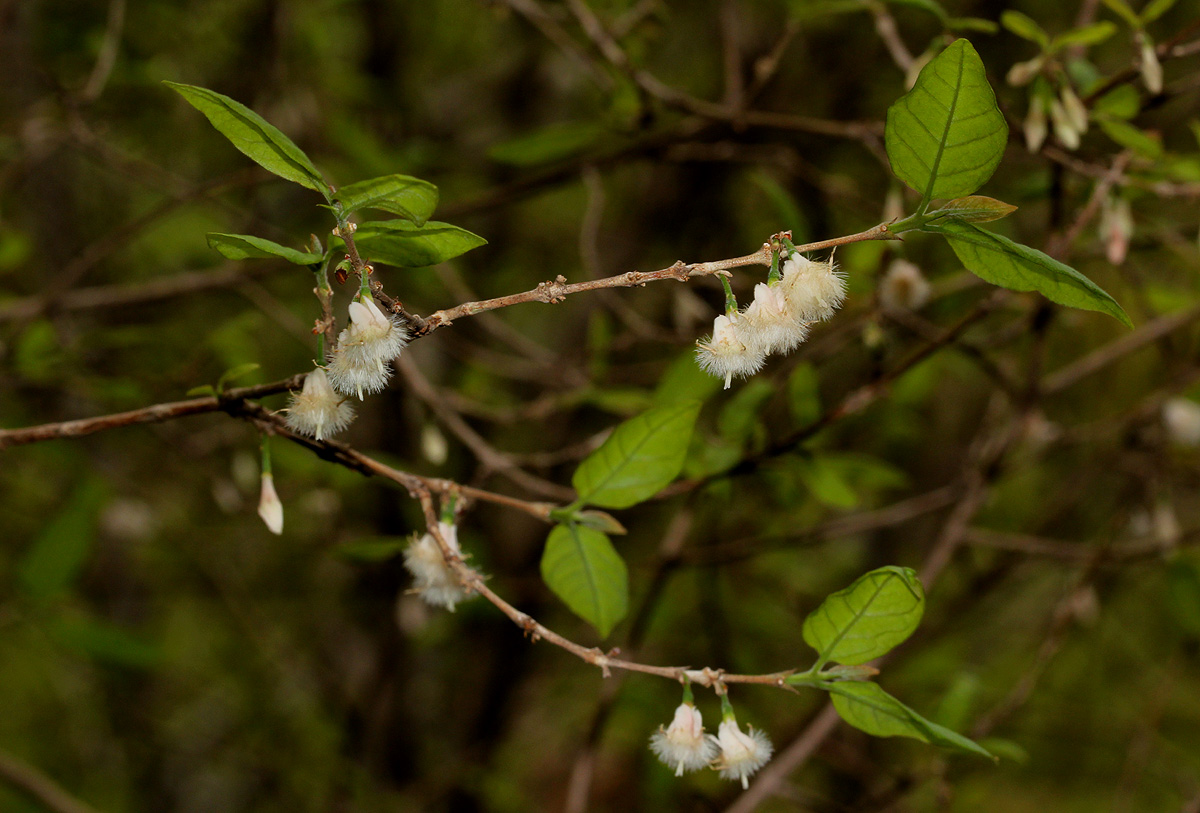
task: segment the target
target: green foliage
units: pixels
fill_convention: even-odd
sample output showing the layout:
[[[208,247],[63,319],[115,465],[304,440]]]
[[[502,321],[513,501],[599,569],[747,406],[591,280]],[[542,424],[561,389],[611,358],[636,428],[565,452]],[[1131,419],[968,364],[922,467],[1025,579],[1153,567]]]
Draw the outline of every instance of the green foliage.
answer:
[[[101,480],[89,478],[77,485],[64,506],[43,529],[30,548],[24,552],[18,570],[21,586],[32,599],[43,601],[59,597],[71,589],[86,563],[92,547],[95,530],[95,517],[108,492]]]
[[[926,719],[872,682],[838,682],[827,685],[833,704],[841,718],[851,725],[874,736],[882,737],[903,736],[917,739],[924,742],[988,758],[993,756],[986,749],[953,731]]]
[[[990,178],[1002,158],[1008,130],[977,53],[968,41],[960,38],[922,69],[914,88],[889,108],[886,125],[886,146],[893,172],[927,201],[937,198],[952,198],[971,194]]]
[[[580,524],[571,523],[556,525],[548,537],[541,561],[541,575],[546,584],[572,611],[595,627],[602,637],[607,637],[613,628],[626,614],[628,607],[628,578],[625,563],[604,533]]]
[[[439,198],[438,190],[433,184],[407,175],[393,174],[358,182],[341,187],[334,196],[335,201],[341,204],[345,214],[367,208],[375,209],[391,213],[413,222],[419,226],[425,224],[436,208]]]
[[[948,201],[928,214],[931,219],[942,217],[952,218],[965,222],[988,222],[1004,218],[1016,210],[1016,206],[985,196],[972,195]]]
[[[885,567],[867,573],[846,588],[831,595],[804,621],[803,639],[818,652],[818,668],[829,662],[852,666],[866,663],[886,653],[904,641],[917,629],[924,611],[925,599],[923,589],[913,570],[899,567]]]
[[[487,244],[485,239],[457,226],[435,221],[418,224],[402,220],[387,221],[368,221],[360,224],[355,234],[355,241],[361,254],[371,261],[398,267],[422,267],[435,265]]]
[[[206,116],[210,122],[235,148],[272,173],[320,193],[328,200],[331,190],[306,154],[278,129],[244,105],[226,96],[205,88],[173,82],[164,82],[176,91],[190,104]]]
[[[320,253],[304,252],[286,247],[265,239],[249,235],[210,233],[205,236],[209,246],[230,260],[261,259],[283,259],[294,264],[308,266],[322,262],[324,256]]]
[[[493,146],[488,151],[489,157],[496,161],[517,166],[531,166],[561,160],[593,146],[606,132],[604,127],[591,122],[564,122],[550,125],[537,132]]]
[[[1017,291],[1036,291],[1058,304],[1106,313],[1128,326],[1133,326],[1122,307],[1106,292],[1081,273],[1041,252],[968,223],[947,219],[926,226],[927,230],[943,234],[958,257],[971,272],[988,282]]]
[[[599,448],[585,459],[576,470],[572,480],[580,505],[593,505],[608,508],[626,508],[650,498],[672,481],[681,470],[700,405],[694,401],[682,402],[652,408],[618,426]]]

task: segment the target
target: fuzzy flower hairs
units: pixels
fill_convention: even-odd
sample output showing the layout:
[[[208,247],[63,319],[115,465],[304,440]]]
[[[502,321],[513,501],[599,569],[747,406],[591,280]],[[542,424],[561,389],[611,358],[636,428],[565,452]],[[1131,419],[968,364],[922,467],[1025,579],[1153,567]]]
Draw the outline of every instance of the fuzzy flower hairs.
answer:
[[[741,378],[758,373],[771,353],[789,353],[804,341],[812,323],[828,320],[844,300],[846,291],[845,278],[831,258],[824,262],[811,261],[793,250],[779,271],[777,255],[773,257],[772,270],[767,282],[756,284],[752,303],[743,310],[739,310],[726,276],[721,276],[726,295],[726,313],[715,317],[712,336],[697,342],[696,361],[709,374],[723,378],[727,389],[734,377]]]

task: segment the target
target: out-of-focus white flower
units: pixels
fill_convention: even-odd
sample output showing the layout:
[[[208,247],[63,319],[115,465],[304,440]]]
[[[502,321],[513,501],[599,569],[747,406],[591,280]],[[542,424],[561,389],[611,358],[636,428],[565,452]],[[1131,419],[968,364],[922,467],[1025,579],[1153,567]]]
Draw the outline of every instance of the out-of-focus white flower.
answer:
[[[767,353],[789,352],[802,343],[808,335],[808,324],[796,319],[791,312],[781,284],[772,286],[765,283],[755,285],[754,300],[742,313],[737,322],[738,335],[746,345],[759,343]]]
[[[769,760],[773,752],[773,746],[766,734],[750,726],[747,733],[742,732],[735,719],[727,717],[719,726],[717,735],[710,738],[721,749],[716,765],[722,778],[741,781],[743,788],[748,788],[748,777],[753,774]]]
[[[712,375],[724,378],[725,388],[729,388],[732,378],[749,376],[757,372],[764,364],[768,352],[761,343],[753,340],[748,345],[745,340],[751,338],[744,329],[738,328],[742,317],[736,311],[731,315],[722,314],[716,317],[711,338],[697,342],[696,358],[701,368]]]
[[[1008,84],[1015,87],[1024,86],[1041,72],[1044,62],[1044,57],[1040,55],[1030,60],[1016,63],[1011,67],[1006,76],[1006,80]]]
[[[1154,44],[1143,32],[1139,32],[1140,50],[1141,55],[1140,70],[1143,80],[1148,90],[1153,94],[1161,94],[1163,87],[1163,71],[1157,56]]]
[[[886,308],[899,309],[918,310],[928,301],[931,286],[916,265],[904,259],[897,259],[892,262],[880,283],[879,294],[880,300]]]
[[[323,368],[318,367],[306,376],[301,393],[293,392],[287,409],[286,424],[296,432],[321,440],[342,430],[354,419],[353,407],[330,386],[326,372]]]
[[[846,293],[846,283],[844,275],[838,271],[833,261],[814,262],[795,251],[783,264],[781,285],[790,312],[796,320],[808,323],[823,321],[831,317],[844,300]]]
[[[1128,247],[1134,231],[1134,224],[1131,205],[1127,199],[1118,195],[1110,195],[1103,200],[1099,226],[1099,234],[1104,244],[1107,259],[1114,265],[1122,264],[1127,255]]]
[[[271,532],[278,535],[283,533],[283,507],[274,486],[272,474],[264,472],[261,477],[261,489],[260,500],[257,511],[259,515]]]
[[[339,334],[337,345],[331,355],[327,370],[330,383],[336,391],[349,395],[353,394],[362,399],[364,391],[372,393],[382,390],[391,374],[390,364],[408,342],[407,332],[393,315],[383,313],[370,297],[351,303],[349,307],[350,324]]]
[[[439,545],[431,533],[426,533],[409,545],[404,554],[405,566],[414,578],[414,589],[426,603],[436,606],[442,606],[453,612],[457,604],[468,597],[468,593],[462,586],[456,573],[446,560]],[[438,527],[442,537],[456,554],[461,555],[455,526],[439,521]]]
[[[1049,104],[1050,120],[1057,138],[1066,149],[1071,150],[1078,148],[1080,141],[1080,133],[1075,128],[1059,99],[1052,99]]]
[[[672,723],[667,728],[660,727],[651,737],[650,746],[655,755],[665,764],[674,768],[676,776],[705,767],[717,756],[718,746],[712,738],[705,736],[700,712],[691,702],[683,702],[676,708]]]
[[[1070,85],[1065,83],[1060,94],[1062,106],[1070,124],[1080,135],[1088,130],[1088,110]]]
[[[1171,440],[1181,445],[1190,446],[1200,445],[1200,404],[1187,398],[1178,397],[1170,399],[1163,404],[1162,411],[1163,421]]]
[[[1039,95],[1035,93],[1030,98],[1028,111],[1024,123],[1023,130],[1027,148],[1032,153],[1037,153],[1041,148],[1048,134],[1048,125],[1046,115],[1045,100]]]

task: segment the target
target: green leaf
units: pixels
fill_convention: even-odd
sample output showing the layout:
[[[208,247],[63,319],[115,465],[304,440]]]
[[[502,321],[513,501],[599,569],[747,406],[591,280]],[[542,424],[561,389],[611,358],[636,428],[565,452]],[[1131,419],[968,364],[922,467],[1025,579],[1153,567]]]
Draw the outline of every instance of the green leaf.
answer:
[[[628,597],[627,573],[625,563],[604,534],[594,529],[575,524],[557,525],[549,535],[541,562],[541,574],[546,584],[572,611],[595,627],[604,638],[627,613]]]
[[[341,558],[354,563],[375,563],[389,560],[401,554],[410,542],[407,538],[385,537],[361,539],[339,544],[332,549],[333,553]]]
[[[798,426],[807,426],[814,423],[820,418],[821,410],[819,379],[815,366],[809,361],[798,365],[789,376],[786,384],[788,405],[791,416]]]
[[[843,13],[866,11],[867,7],[864,0],[788,0],[788,6],[792,18],[799,21],[805,21]]]
[[[435,210],[439,200],[438,190],[433,184],[417,178],[400,174],[392,174],[340,187],[333,197],[341,203],[346,213],[365,208],[370,208],[390,212],[420,225],[425,223]]]
[[[928,12],[938,18],[941,22],[946,23],[949,19],[949,15],[940,4],[932,0],[889,0],[890,4],[907,6],[920,9]]]
[[[946,21],[946,28],[952,31],[976,31],[987,34],[994,34],[998,32],[999,26],[991,20],[983,18],[973,17],[955,17]]]
[[[1023,13],[1012,10],[1008,10],[1001,13],[1000,22],[1002,26],[1018,36],[1037,44],[1044,50],[1049,48],[1050,38],[1037,22]]]
[[[235,100],[205,88],[172,82],[164,83],[176,91],[190,104],[205,115],[213,126],[241,152],[270,172],[301,185],[319,192],[329,200],[331,190],[306,154],[280,131],[256,113]]]
[[[974,195],[955,199],[947,202],[934,211],[929,213],[930,217],[950,216],[966,222],[986,222],[1000,219],[1014,212],[1018,207],[990,197]]]
[[[1122,119],[1132,119],[1140,113],[1141,107],[1141,101],[1138,91],[1133,87],[1127,84],[1116,88],[1097,99],[1092,111],[1099,117],[1105,114]]]
[[[1106,292],[1081,273],[1039,251],[973,225],[952,219],[946,219],[926,226],[927,230],[943,234],[956,254],[968,270],[988,282],[1016,291],[1037,291],[1052,301],[1062,305],[1106,313],[1131,327],[1129,318],[1119,304]]]
[[[66,592],[71,588],[85,564],[92,546],[96,515],[108,492],[100,479],[89,479],[77,486],[64,506],[51,514],[46,525],[22,558],[18,566],[19,580],[26,593],[34,599],[43,600],[54,598]]]
[[[1127,22],[1133,29],[1141,29],[1141,22],[1138,16],[1124,0],[1102,0],[1107,7]]]
[[[829,596],[805,621],[803,627],[803,639],[819,653],[819,666],[831,661],[846,665],[859,665],[885,654],[910,636],[920,623],[925,603],[923,588],[913,569],[890,566],[877,569],[863,575],[848,587]]]
[[[871,735],[881,737],[903,736],[917,739],[924,742],[992,759],[993,755],[971,740],[926,719],[872,682],[839,682],[824,685],[838,713],[845,722]]]
[[[1116,24],[1106,20],[1071,30],[1055,36],[1051,42],[1049,49],[1053,53],[1072,46],[1090,46],[1098,44],[1110,38],[1117,30]]]
[[[154,666],[162,657],[158,647],[125,628],[101,619],[80,616],[58,619],[51,628],[53,635],[61,644],[84,653],[99,662],[128,668],[148,668]]]
[[[249,362],[235,366],[225,371],[219,378],[215,388],[218,392],[223,392],[228,384],[240,379],[260,368],[260,363]]]
[[[1161,17],[1175,5],[1176,0],[1151,0],[1143,10],[1140,16],[1141,23],[1145,25],[1155,21]]]
[[[186,396],[190,397],[209,396],[215,396],[217,392],[216,388],[212,385],[205,384],[197,386],[190,389],[186,392]]]
[[[923,68],[914,87],[889,108],[885,131],[885,147],[895,175],[922,195],[925,202],[935,198],[953,198],[971,194],[990,178],[1002,157],[1007,140],[1007,125],[996,104],[995,96],[986,79],[983,66],[974,48],[964,39],[959,39]]]
[[[464,229],[446,223],[430,221],[420,225],[402,220],[370,221],[359,224],[354,239],[360,253],[374,261],[398,267],[422,267],[434,265],[453,258],[486,244],[486,240]]]
[[[1161,141],[1128,122],[1110,116],[1097,116],[1096,120],[1107,135],[1118,144],[1132,150],[1141,156],[1153,160],[1159,160],[1163,154],[1163,147]]]
[[[575,471],[572,482],[579,496],[577,502],[608,508],[626,508],[650,498],[673,480],[682,468],[700,405],[697,401],[686,401],[653,408],[619,425],[603,444],[585,459]]]
[[[765,380],[756,378],[746,383],[723,407],[718,418],[718,429],[723,438],[736,444],[742,444],[753,435],[756,428],[763,425],[759,417],[765,403],[775,392],[775,385]]]
[[[821,502],[833,508],[844,509],[853,508],[859,504],[861,498],[843,476],[843,472],[823,455],[815,455],[810,457],[798,459],[796,471],[807,489]]]
[[[653,403],[659,406],[682,401],[705,401],[722,388],[722,380],[706,373],[696,363],[694,349],[688,349],[674,359],[661,377],[653,395]]]
[[[628,533],[627,529],[612,515],[600,510],[589,509],[575,512],[572,519],[580,525],[608,534],[624,535]]]
[[[605,134],[605,128],[590,122],[567,122],[550,125],[532,134],[520,137],[491,147],[487,154],[493,161],[518,166],[529,166],[548,163],[564,159],[583,151],[597,142]]]
[[[214,233],[206,234],[208,245],[228,259],[234,260],[279,258],[294,264],[307,266],[320,263],[323,259],[323,255],[318,253],[304,252],[289,248],[265,239],[249,235]]]

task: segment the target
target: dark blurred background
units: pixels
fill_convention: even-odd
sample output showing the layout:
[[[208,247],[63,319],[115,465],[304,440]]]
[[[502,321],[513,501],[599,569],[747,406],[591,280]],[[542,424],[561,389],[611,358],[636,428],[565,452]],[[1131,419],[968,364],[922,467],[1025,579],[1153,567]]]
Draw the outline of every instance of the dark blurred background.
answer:
[[[605,642],[548,593],[536,568],[547,528],[519,513],[479,504],[465,513],[459,539],[497,592],[567,637],[652,662],[766,672],[812,663],[799,624],[827,593],[886,563],[923,568],[930,596],[923,628],[885,665],[880,684],[920,712],[984,742],[1005,759],[995,765],[907,740],[874,740],[843,725],[821,738],[757,809],[829,811],[1200,811],[1200,533],[1197,381],[1200,3],[1181,0],[1146,30],[1165,50],[1163,92],[1146,90],[1130,27],[1102,3],[954,2],[860,3],[606,0],[283,1],[0,0],[0,421],[6,429],[168,402],[248,361],[262,366],[240,384],[279,380],[311,368],[316,305],[308,272],[276,261],[225,262],[205,245],[205,231],[253,233],[298,248],[333,225],[315,194],[268,175],[240,154],[161,81],[201,84],[244,102],[292,137],[336,185],[399,171],[435,182],[443,200],[435,217],[481,234],[490,244],[434,269],[377,269],[386,289],[416,314],[528,289],[561,273],[571,281],[747,254],[784,227],[801,243],[863,230],[909,206],[881,151],[884,113],[948,30],[971,38],[1013,130],[1004,163],[983,192],[1021,207],[995,229],[1069,262],[1121,301],[1136,327],[981,284],[932,236],[839,249],[851,290],[845,309],[799,350],[725,392],[695,370],[690,353],[723,303],[715,279],[602,292],[465,319],[414,344],[390,389],[365,404],[343,440],[400,468],[542,500],[471,450],[479,441],[503,453],[506,464],[561,486],[604,431],[669,390],[707,398],[680,494],[621,513],[632,594],[630,615]],[[30,766],[97,811],[709,811],[757,801],[709,772],[677,780],[645,747],[678,702],[678,687],[657,677],[611,677],[521,632],[482,599],[445,614],[413,597],[394,543],[424,526],[408,495],[277,440],[273,464],[287,519],[278,538],[259,522],[257,435],[249,424],[212,414],[0,451],[0,810],[47,810],[18,784]],[[1053,35],[1097,19],[1118,24],[1104,43],[1061,55],[1079,96],[1159,144],[1136,150],[1094,123],[1074,150],[1053,135],[1034,153],[1022,137],[1031,91],[1003,79],[1038,46],[993,25],[1005,10],[1022,10]],[[768,731],[781,752],[805,732],[825,698],[764,688],[734,689],[740,719]],[[899,258],[915,263],[933,285],[928,302],[890,303],[879,289]],[[613,60],[589,32],[591,14],[619,48]],[[749,268],[733,278],[744,299],[762,272]],[[714,729],[718,704],[706,691],[698,703]]]

